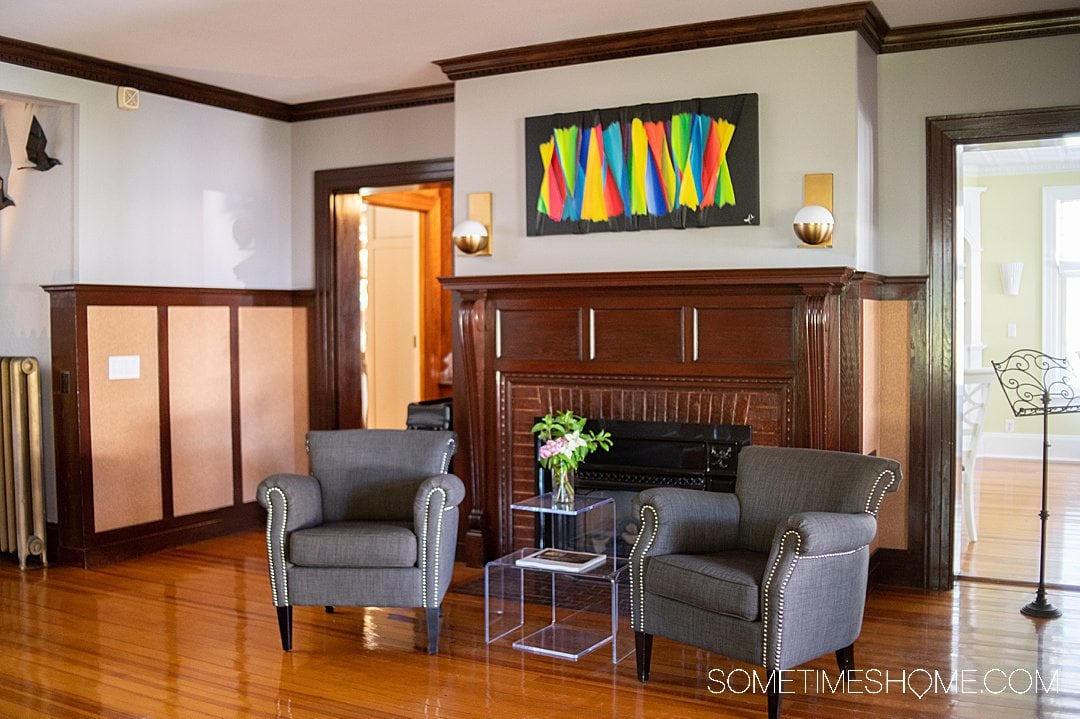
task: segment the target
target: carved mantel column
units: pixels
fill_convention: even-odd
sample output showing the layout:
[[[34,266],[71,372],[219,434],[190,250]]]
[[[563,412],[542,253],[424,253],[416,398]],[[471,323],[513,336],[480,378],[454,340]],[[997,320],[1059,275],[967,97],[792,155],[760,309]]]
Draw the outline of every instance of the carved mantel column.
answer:
[[[481,290],[455,293],[453,311],[456,322],[453,335],[455,429],[460,437],[456,460],[457,466],[464,467],[465,471],[457,470],[463,477],[468,490],[464,504],[465,513],[463,557],[468,564],[475,566],[482,564],[486,553],[484,543],[485,484],[482,479],[487,476],[486,447],[483,434],[486,430],[483,409],[486,405],[487,384],[485,380],[488,354],[485,348],[485,337],[487,333],[487,291]]]
[[[838,424],[840,410],[839,403],[839,386],[840,360],[838,323],[840,316],[840,294],[851,275],[847,275],[842,283],[834,283],[802,286],[804,295],[802,324],[805,340],[805,362],[808,430],[807,447],[819,449],[839,449],[840,434]]]

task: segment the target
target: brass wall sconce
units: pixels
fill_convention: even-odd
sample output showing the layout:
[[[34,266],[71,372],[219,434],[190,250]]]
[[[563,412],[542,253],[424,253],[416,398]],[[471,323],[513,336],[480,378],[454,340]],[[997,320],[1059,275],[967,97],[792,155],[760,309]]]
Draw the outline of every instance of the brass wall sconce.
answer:
[[[492,238],[491,234],[492,212],[492,193],[488,192],[469,193],[467,200],[468,206],[468,219],[460,222],[455,226],[452,232],[452,237],[454,244],[462,253],[472,256],[490,256],[492,252]]]
[[[835,220],[833,214],[833,175],[829,173],[804,175],[804,190],[803,207],[796,213],[793,224],[795,234],[806,246],[821,247],[831,247]]]

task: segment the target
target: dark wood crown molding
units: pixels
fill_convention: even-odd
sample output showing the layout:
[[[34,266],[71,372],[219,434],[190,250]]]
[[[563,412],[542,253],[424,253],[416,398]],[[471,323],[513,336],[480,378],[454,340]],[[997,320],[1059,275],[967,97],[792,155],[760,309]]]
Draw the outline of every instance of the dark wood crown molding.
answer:
[[[838,5],[553,42],[434,61],[452,81],[507,73],[727,45],[840,32],[858,32],[876,53],[900,52],[979,43],[1007,41],[1080,32],[1080,8],[937,24],[890,28],[871,1]],[[287,122],[294,122],[452,102],[455,92],[451,83],[290,104],[102,59],[0,36],[0,61],[112,85],[130,86],[147,92]]]
[[[850,31],[858,31],[876,51],[880,49],[887,25],[871,1],[811,9],[759,15],[539,44],[434,61],[451,80],[456,80],[560,66],[742,43],[754,42],[810,35]]]
[[[136,67],[14,39],[0,36],[0,61],[41,70],[113,85],[134,87],[143,91],[283,121],[289,121],[290,106],[284,103]]]
[[[1008,41],[1080,32],[1080,8],[944,23],[890,28],[872,2],[861,2],[803,10],[760,15],[546,43],[435,61],[451,80],[455,80],[645,55],[829,33],[856,31],[876,53],[900,52],[979,43]]]
[[[886,53],[911,51],[992,42],[1017,40],[1080,32],[1080,7],[1066,10],[979,19],[948,23],[918,25],[895,28],[888,31],[881,52]]]
[[[107,84],[132,87],[147,92],[282,121],[291,122],[449,102],[453,101],[453,85],[449,83],[295,104],[289,104],[132,66],[0,36],[0,61],[40,70]]]
[[[434,85],[332,99],[295,104],[290,106],[290,121],[294,122],[420,106],[454,102],[454,84],[448,83]]]

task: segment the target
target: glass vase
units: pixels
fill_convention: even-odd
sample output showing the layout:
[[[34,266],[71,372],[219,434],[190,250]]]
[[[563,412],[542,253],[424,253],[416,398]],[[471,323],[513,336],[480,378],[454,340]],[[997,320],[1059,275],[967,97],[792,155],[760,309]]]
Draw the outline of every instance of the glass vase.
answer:
[[[575,477],[575,473],[567,467],[552,467],[552,475],[553,479],[552,488],[552,504],[558,506],[569,506],[573,504],[575,493],[574,483]]]

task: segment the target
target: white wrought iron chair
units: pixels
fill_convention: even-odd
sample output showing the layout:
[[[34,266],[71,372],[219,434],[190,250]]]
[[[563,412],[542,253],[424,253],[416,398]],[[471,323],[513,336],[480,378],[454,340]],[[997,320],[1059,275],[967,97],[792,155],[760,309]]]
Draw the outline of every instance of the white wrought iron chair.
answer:
[[[978,541],[978,534],[975,507],[975,471],[980,442],[992,383],[996,379],[993,369],[965,369],[961,411],[961,463],[963,518],[964,526],[970,543]]]

